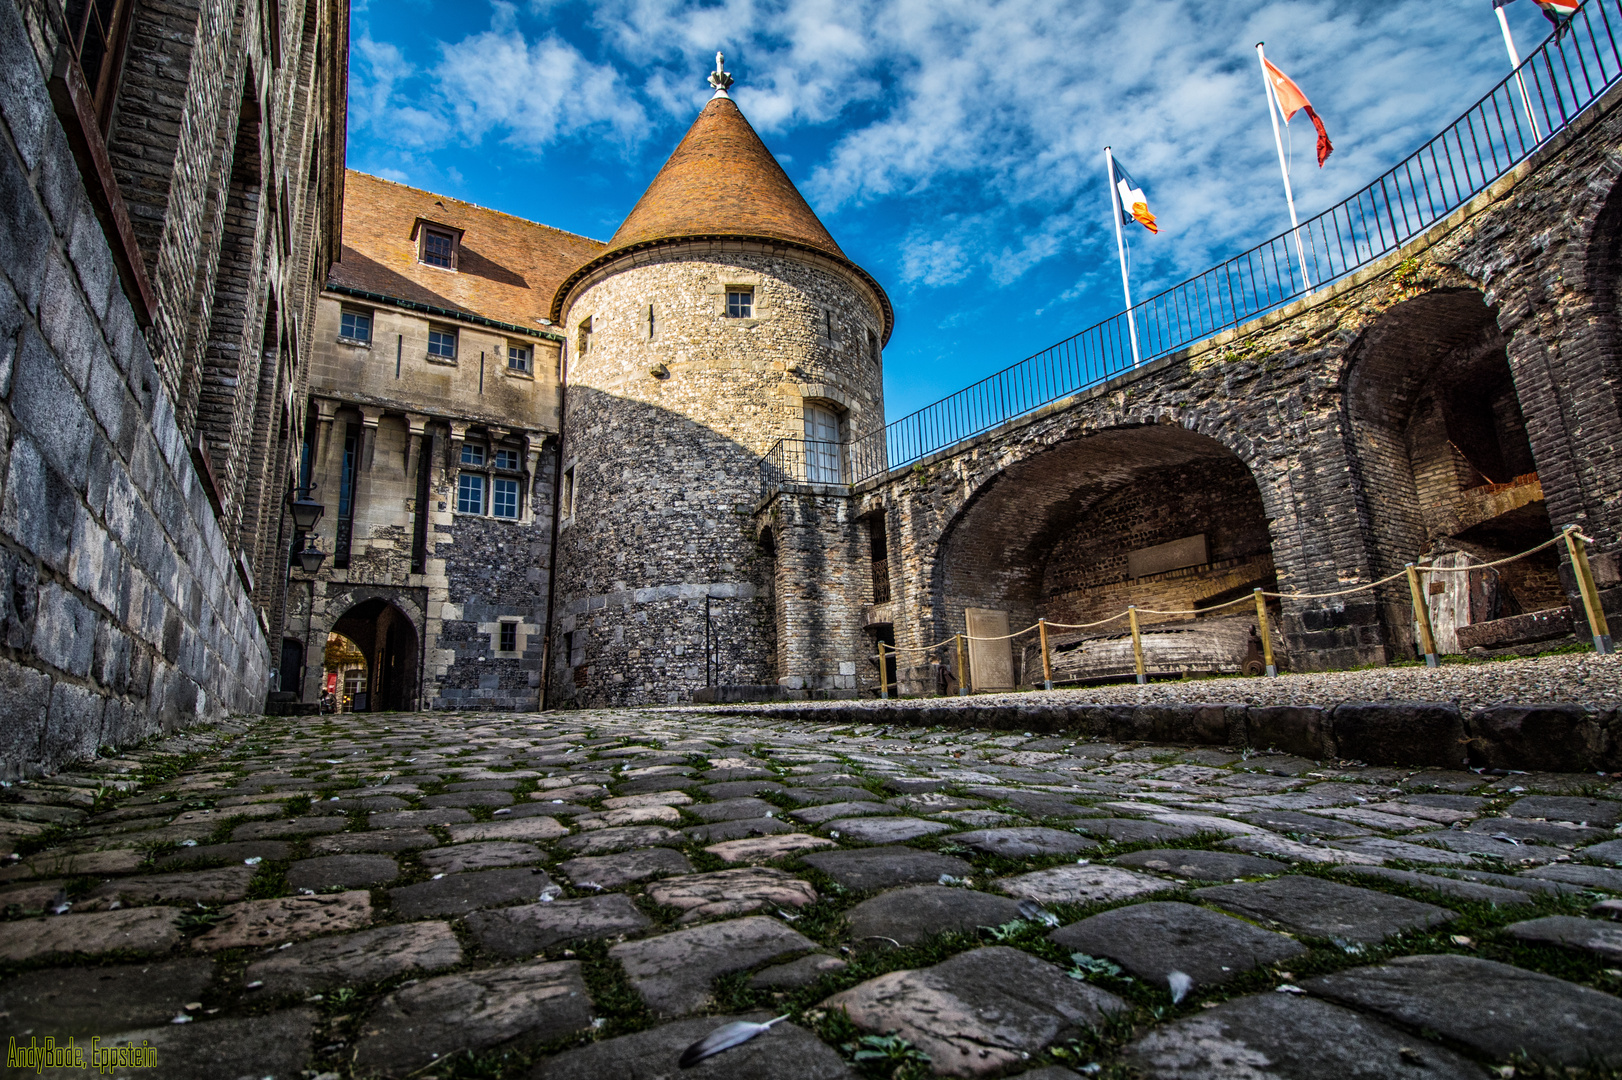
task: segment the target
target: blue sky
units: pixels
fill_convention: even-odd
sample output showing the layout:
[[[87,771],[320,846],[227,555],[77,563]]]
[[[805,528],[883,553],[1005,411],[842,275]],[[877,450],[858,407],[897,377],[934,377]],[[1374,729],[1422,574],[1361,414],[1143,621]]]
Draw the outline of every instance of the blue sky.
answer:
[[[886,357],[887,414],[893,419],[1115,313],[1122,303],[1101,148],[1109,143],[1147,192],[1162,232],[1131,231],[1135,295],[1144,296],[1282,231],[1288,224],[1253,45],[1265,39],[1269,57],[1297,81],[1324,119],[1337,149],[1323,170],[1313,167],[1313,132],[1302,114],[1292,124],[1292,177],[1303,218],[1335,203],[1413,150],[1509,73],[1490,0],[713,0],[530,0],[526,3],[431,0],[355,0],[352,17],[349,160],[352,167],[604,240],[611,235],[710,95],[704,79],[719,48],[737,82],[732,94],[846,252],[885,285],[897,315]],[[1506,8],[1523,56],[1549,27],[1531,1]]]

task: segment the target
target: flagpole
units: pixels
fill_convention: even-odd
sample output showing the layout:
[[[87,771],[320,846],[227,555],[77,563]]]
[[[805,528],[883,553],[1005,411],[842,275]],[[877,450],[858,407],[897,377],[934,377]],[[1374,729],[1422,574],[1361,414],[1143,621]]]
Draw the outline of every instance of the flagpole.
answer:
[[[1308,270],[1299,234],[1299,225],[1289,177],[1287,161],[1280,132],[1279,111],[1271,80],[1268,75],[1264,52],[1263,43],[1258,43],[1256,47],[1264,81],[1264,91],[1275,141],[1292,228],[1292,233],[1308,295],[1313,292],[1312,280]]]
[[[1129,282],[1129,277],[1122,231],[1122,210],[1116,185],[1116,179],[1111,148],[1106,146],[1104,150],[1107,165],[1108,181],[1121,271],[1126,314],[1132,351],[1134,369],[1140,365],[1140,355]]]
[[[1502,6],[1495,5],[1495,13],[1500,26],[1508,54],[1527,116],[1532,128],[1535,141],[1542,142],[1542,136],[1521,71],[1521,61],[1505,14]]]

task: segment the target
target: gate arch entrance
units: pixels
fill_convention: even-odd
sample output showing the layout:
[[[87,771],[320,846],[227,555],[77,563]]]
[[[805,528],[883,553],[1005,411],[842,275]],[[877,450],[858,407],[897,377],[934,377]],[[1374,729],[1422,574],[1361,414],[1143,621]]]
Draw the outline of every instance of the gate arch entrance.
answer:
[[[350,607],[332,624],[331,631],[349,639],[360,651],[366,662],[364,700],[357,695],[353,704],[355,711],[405,711],[417,708],[419,637],[411,619],[398,607],[381,598],[372,598]]]

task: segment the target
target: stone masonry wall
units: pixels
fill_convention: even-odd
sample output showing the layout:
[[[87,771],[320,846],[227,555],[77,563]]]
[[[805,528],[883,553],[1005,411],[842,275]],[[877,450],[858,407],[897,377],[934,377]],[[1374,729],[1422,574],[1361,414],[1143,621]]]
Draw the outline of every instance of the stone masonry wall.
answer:
[[[142,339],[70,150],[47,96],[38,58],[16,5],[0,5],[0,119],[0,470],[0,698],[0,773],[12,777],[47,771],[106,745],[126,745],[152,733],[258,708],[270,660],[264,633],[233,563],[233,551],[200,487],[175,420],[173,402]]]
[[[851,500],[841,494],[787,491],[774,503],[771,521],[775,546],[776,681],[789,689],[853,691],[877,685],[876,639],[864,631],[864,615],[874,601],[869,522],[853,518]]]
[[[553,700],[590,704],[674,703],[705,684],[704,607],[708,597],[722,685],[776,681],[770,563],[756,541],[751,515],[761,498],[758,458],[782,439],[803,439],[802,405],[809,399],[839,410],[847,441],[882,425],[882,370],[868,350],[868,333],[883,334],[881,307],[858,278],[830,259],[758,244],[720,242],[665,246],[616,261],[583,282],[565,305],[564,327],[572,347],[566,391],[563,468],[575,478],[570,514],[560,522],[557,620]],[[756,307],[751,319],[727,319],[723,313],[727,285],[753,287]]]

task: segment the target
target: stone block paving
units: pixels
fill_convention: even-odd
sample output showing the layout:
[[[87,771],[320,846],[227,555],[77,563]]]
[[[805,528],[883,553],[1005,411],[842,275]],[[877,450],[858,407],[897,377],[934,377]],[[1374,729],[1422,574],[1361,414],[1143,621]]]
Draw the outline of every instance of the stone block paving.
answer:
[[[1010,731],[1001,705],[981,715],[1001,729],[893,727],[897,713],[865,723],[681,708],[512,715],[401,714],[259,719],[192,731],[0,793],[0,1033],[18,1044],[85,1047],[85,1065],[42,1075],[93,1075],[88,1045],[143,1048],[157,1066],[113,1075],[294,1080],[728,1077],[794,1080],[917,1080],[922,1077],[1441,1078],[1622,1076],[1622,776],[1380,766],[1234,747],[1191,747]],[[685,1072],[681,1052],[725,1023],[787,1018]]]

